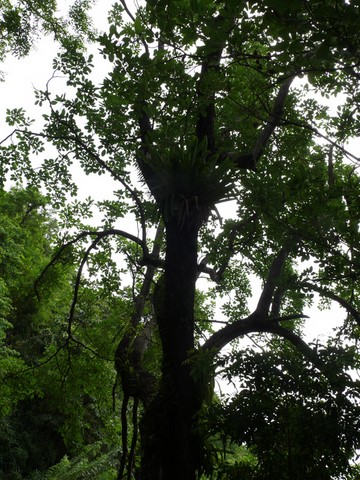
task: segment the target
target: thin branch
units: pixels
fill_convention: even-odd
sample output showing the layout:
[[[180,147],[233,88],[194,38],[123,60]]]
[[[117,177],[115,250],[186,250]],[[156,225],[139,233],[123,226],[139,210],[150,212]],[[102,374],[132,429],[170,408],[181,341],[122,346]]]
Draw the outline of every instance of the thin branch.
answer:
[[[269,318],[269,321],[273,323],[296,320],[299,319],[308,318],[310,317],[304,314],[292,314],[290,315],[281,316],[273,317]]]
[[[125,0],[120,0],[120,2],[122,5],[124,9],[132,21],[135,22],[136,20],[136,19],[127,6]],[[139,35],[140,39],[140,40],[143,45],[147,55],[149,56],[149,48],[147,43],[141,34]]]
[[[136,205],[140,215],[140,219],[142,230],[142,237],[144,244],[146,241],[146,226],[145,215],[142,203],[135,190],[129,186],[127,182],[110,167],[107,164],[100,156],[92,151],[89,147],[79,136],[76,132],[72,132],[74,133],[74,137],[63,138],[72,141],[74,141],[76,145],[80,146],[85,152],[116,180],[120,182],[128,193],[129,193]],[[57,119],[59,123],[68,127],[71,132],[71,127],[58,116],[56,111],[54,111],[50,101],[48,98],[51,110]],[[55,136],[54,139],[61,138]]]
[[[135,18],[133,14],[131,12],[127,6],[126,2],[124,1],[126,0],[120,0],[120,2],[122,5],[124,9],[132,21],[135,22]]]
[[[57,348],[56,351],[44,360],[36,364],[23,369],[13,373],[13,372],[6,375],[5,376],[2,380],[0,387],[8,380],[13,378],[17,378],[17,377],[30,371],[32,371],[38,368],[40,368],[48,363],[53,359],[56,358],[60,351],[67,347],[68,342],[67,338],[66,341]]]
[[[310,131],[314,133],[319,137],[323,139],[333,147],[342,152],[346,156],[353,161],[360,162],[360,158],[354,155],[341,145],[333,140],[332,140],[326,135],[320,132],[317,128],[312,125],[305,123],[289,120],[281,116],[278,123],[279,126],[293,126],[302,128]],[[233,157],[240,168],[250,168],[253,155],[252,153],[245,154],[238,157],[232,153],[230,157]],[[247,108],[241,103],[230,97],[230,100],[255,116],[256,119],[262,122],[266,121],[264,118],[258,115],[254,115],[249,108]],[[271,123],[271,119],[268,119],[267,122]]]
[[[24,132],[20,129],[14,129],[12,132],[0,141],[0,146],[7,141],[7,140],[12,139],[13,135],[16,133],[22,133]]]
[[[124,394],[131,396],[135,399],[140,399],[143,404],[147,404],[153,394],[153,392],[156,382],[152,374],[143,367],[142,363],[143,355],[148,343],[147,332],[148,328],[153,326],[148,324],[139,335],[137,329],[143,316],[145,306],[150,294],[154,279],[156,267],[150,263],[147,267],[139,294],[135,298],[133,302],[134,306],[130,321],[130,330],[124,334],[115,351],[115,367],[122,380],[122,387]],[[164,226],[162,222],[159,223],[155,237],[154,244],[151,256],[155,258],[159,257],[161,249],[164,231]]]
[[[146,226],[144,210],[142,203],[135,190],[130,187],[123,177],[119,175],[97,154],[82,140],[79,134],[79,128],[76,132],[72,126],[61,118],[53,107],[50,97],[49,88],[49,83],[55,75],[55,71],[52,77],[47,81],[45,95],[51,112],[58,123],[66,127],[74,136],[51,136],[44,134],[36,134],[41,135],[48,139],[63,139],[74,142],[76,146],[80,146],[97,164],[111,175],[115,180],[119,181],[130,195],[137,207],[140,215],[140,219],[142,230],[142,234],[143,242],[146,243]]]
[[[127,232],[117,229],[109,229],[102,231],[86,231],[82,232],[73,239],[60,247],[49,263],[48,263],[34,283],[34,289],[38,299],[40,298],[38,291],[38,286],[44,276],[49,269],[57,263],[66,249],[72,245],[73,245],[82,239],[88,236],[94,236],[100,240],[105,237],[112,235],[116,235],[121,236],[130,240],[137,244],[143,249],[144,255],[148,255],[148,249],[146,245],[142,240],[135,236]]]
[[[221,279],[225,271],[229,264],[230,259],[234,253],[234,247],[236,238],[240,231],[250,223],[255,222],[259,215],[258,213],[254,213],[247,218],[245,218],[236,223],[230,232],[228,236],[228,240],[227,249],[228,254],[226,255],[223,263],[222,263],[217,271],[217,276]],[[242,246],[246,246],[253,236],[253,231],[242,243]]]
[[[125,189],[130,195],[137,207],[140,216],[140,220],[142,231],[143,242],[146,242],[146,223],[143,205],[135,190],[130,187],[123,177],[118,174],[97,154],[82,140],[76,132],[70,132],[74,135],[49,135],[45,133],[34,132],[20,129],[14,129],[11,133],[0,142],[0,145],[5,142],[16,133],[21,133],[21,134],[29,137],[33,136],[46,139],[47,140],[65,140],[74,143],[76,147],[80,147],[103,169],[110,174],[112,178],[122,184]],[[60,124],[67,127],[71,130],[71,126],[58,117],[57,113],[51,106],[50,108],[56,119]],[[50,104],[50,99],[48,99],[48,100]]]
[[[112,362],[113,360],[112,358],[106,357],[100,354],[92,348],[87,345],[81,341],[79,340],[71,333],[71,335],[69,338],[68,345],[70,345],[70,341],[80,346],[85,350],[89,351],[90,352],[96,357],[107,362]]]
[[[225,236],[227,239],[226,254],[224,260],[221,264],[218,269],[212,268],[207,266],[208,259],[208,255],[204,257],[201,261],[198,266],[198,272],[205,273],[209,275],[210,279],[217,283],[221,281],[223,275],[226,270],[233,255],[236,253],[234,247],[236,238],[240,231],[250,223],[255,221],[259,215],[255,213],[246,218],[242,219],[234,224],[229,233],[221,232],[215,240],[215,251],[218,244]],[[251,233],[247,238],[242,241],[242,246],[247,245],[251,238]]]
[[[350,152],[341,145],[336,142],[332,140],[326,135],[322,133],[315,127],[306,123],[291,121],[287,119],[281,118],[281,125],[287,125],[299,127],[304,129],[309,130],[316,134],[319,137],[323,139],[332,146],[343,153],[348,158],[357,162],[360,162],[360,158]]]
[[[327,289],[323,287],[320,287],[309,282],[301,282],[299,286],[309,290],[315,291],[320,294],[330,299],[335,301],[345,309],[354,319],[360,327],[360,313],[348,302],[336,294]]]
[[[273,132],[278,125],[280,120],[282,116],[285,101],[289,92],[290,87],[295,77],[294,76],[290,76],[286,78],[279,89],[277,96],[274,103],[272,111],[266,125],[260,134],[257,140],[254,148],[252,152],[253,157],[255,165],[258,161],[267,145]]]
[[[101,237],[96,237],[95,239],[87,249],[83,257],[78,270],[75,282],[73,298],[70,309],[68,320],[68,325],[67,330],[69,338],[72,338],[72,326],[75,310],[77,304],[80,285],[82,274],[83,269],[85,265],[92,250],[96,248],[97,244],[101,241]]]

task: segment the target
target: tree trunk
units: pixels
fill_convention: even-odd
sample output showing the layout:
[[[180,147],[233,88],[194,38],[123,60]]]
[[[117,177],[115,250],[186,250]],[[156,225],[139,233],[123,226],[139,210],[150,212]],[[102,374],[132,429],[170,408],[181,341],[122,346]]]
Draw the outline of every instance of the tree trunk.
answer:
[[[166,226],[166,252],[164,276],[157,288],[154,301],[155,312],[163,350],[162,378],[158,394],[145,413],[143,425],[143,457],[142,480],[156,480],[161,479],[170,480],[195,480],[198,450],[194,433],[194,425],[201,402],[197,399],[188,359],[194,348],[194,302],[197,271],[197,240],[200,223],[191,218],[184,224],[174,217]]]

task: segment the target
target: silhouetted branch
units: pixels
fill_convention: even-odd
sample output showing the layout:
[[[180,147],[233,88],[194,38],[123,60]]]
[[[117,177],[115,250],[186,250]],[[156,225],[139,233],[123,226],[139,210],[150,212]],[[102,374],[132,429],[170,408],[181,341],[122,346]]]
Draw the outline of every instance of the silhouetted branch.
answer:
[[[198,271],[207,274],[214,282],[218,283],[222,280],[223,275],[227,268],[232,257],[235,253],[235,242],[240,232],[250,223],[255,221],[259,214],[255,213],[248,217],[236,222],[232,227],[229,232],[225,231],[221,232],[219,236],[215,240],[215,251],[218,247],[218,243],[225,237],[227,240],[224,258],[218,269],[212,268],[207,266],[208,256],[205,256],[198,265]],[[250,234],[246,239],[242,240],[242,246],[247,245],[251,238]]]
[[[96,237],[95,239],[87,249],[81,261],[77,274],[74,287],[74,292],[68,319],[68,328],[67,326],[68,337],[71,338],[72,336],[72,326],[75,310],[77,303],[78,299],[78,295],[81,281],[82,273],[84,267],[92,250],[96,248],[98,243],[101,241],[101,237]]]
[[[281,326],[274,322],[272,325],[268,327],[266,331],[269,333],[275,334],[287,340],[314,365],[321,371],[326,374],[328,369],[319,357],[317,352],[313,349],[298,335],[292,331],[285,328]]]
[[[294,76],[290,76],[285,79],[280,87],[274,102],[273,108],[265,125],[261,131],[257,139],[254,147],[251,153],[244,154],[237,157],[233,154],[235,164],[240,168],[255,170],[258,161],[262,155],[269,142],[271,136],[275,129],[280,123],[282,116],[284,106],[291,84],[295,77]]]
[[[254,313],[249,316],[243,319],[241,319],[233,323],[229,324],[212,334],[210,338],[206,341],[202,347],[203,350],[214,350],[214,352],[220,351],[223,348],[233,340],[247,334],[251,333],[260,332],[264,331],[264,323],[258,313]]]
[[[335,301],[345,309],[354,319],[360,327],[360,313],[348,302],[342,298],[338,295],[323,287],[320,287],[309,282],[301,282],[299,286],[308,290],[314,291],[320,294],[325,297]]]
[[[282,248],[279,252],[274,259],[270,268],[269,273],[262,292],[257,306],[255,311],[263,317],[267,316],[269,312],[271,304],[273,300],[274,293],[277,283],[282,272],[285,261],[288,255],[288,251],[286,248]]]
[[[47,271],[58,262],[66,249],[80,241],[82,239],[88,237],[96,237],[96,239],[100,240],[105,237],[114,235],[121,236],[130,240],[137,244],[143,249],[144,255],[148,255],[148,249],[146,244],[142,240],[135,236],[127,232],[117,229],[109,229],[102,231],[86,231],[82,232],[73,239],[60,247],[51,260],[46,266],[36,280],[34,286],[35,292],[39,300],[38,286]]]

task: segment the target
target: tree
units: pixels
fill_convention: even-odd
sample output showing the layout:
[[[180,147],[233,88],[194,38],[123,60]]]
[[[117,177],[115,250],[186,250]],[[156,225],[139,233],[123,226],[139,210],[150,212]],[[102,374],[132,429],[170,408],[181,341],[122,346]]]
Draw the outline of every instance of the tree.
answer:
[[[132,272],[133,310],[115,353],[115,365],[122,388],[123,452],[118,479],[138,466],[135,456],[138,404],[142,404],[140,479],[194,479],[202,474],[205,456],[199,419],[222,348],[247,334],[280,338],[312,363],[334,388],[353,388],[353,380],[344,374],[344,365],[331,356],[326,360],[301,338],[300,327],[306,305],[310,305],[314,292],[325,301],[335,301],[345,310],[345,324],[340,333],[349,345],[356,343],[360,321],[357,295],[359,256],[359,178],[356,172],[357,159],[343,144],[358,130],[357,114],[359,66],[359,6],[354,2],[282,2],[274,0],[263,2],[150,0],[133,13],[123,1],[111,11],[109,31],[99,39],[103,55],[112,63],[111,70],[100,86],[91,82],[92,60],[72,46],[55,59],[55,69],[67,77],[68,93],[52,96],[49,87],[37,94],[37,104],[47,108],[44,127],[35,132],[22,110],[8,111],[8,123],[14,127],[12,144],[3,144],[2,172],[48,188],[57,204],[67,201],[66,191],[74,195],[77,189],[71,177],[71,164],[80,165],[86,175],[110,175],[118,185],[113,197],[98,204],[104,221],[100,229],[69,231],[52,265],[79,240],[88,239],[78,271],[68,330],[69,339],[74,339],[77,294],[85,265],[97,249],[108,248],[110,236],[115,238],[112,250],[126,259]],[[223,304],[228,323],[213,333],[210,319],[196,318],[196,284],[201,275],[215,284],[211,294],[217,298],[231,296],[232,300]],[[340,92],[346,96],[335,114],[315,99],[313,93],[329,97]],[[253,274],[263,282],[256,306],[251,312],[247,305]],[[126,415],[130,398],[133,402],[134,433],[131,448],[127,448]],[[161,346],[161,367],[146,360],[147,350],[157,338]],[[130,214],[138,221],[139,236],[117,226]],[[218,205],[230,201],[234,212],[228,220],[222,221]],[[44,156],[46,142],[56,147],[57,155]],[[35,171],[30,160],[35,153],[43,162]],[[67,224],[76,225],[73,217]]]
[[[55,232],[54,223],[50,221],[46,211],[46,199],[33,188],[22,190],[14,189],[8,192],[0,191],[1,217],[0,267],[1,271],[1,388],[0,418],[2,429],[0,440],[0,470],[2,478],[11,479],[20,478],[20,471],[24,472],[41,461],[47,456],[44,465],[49,466],[58,459],[58,450],[63,444],[60,434],[56,435],[49,414],[47,426],[36,417],[35,413],[42,402],[45,390],[34,371],[46,347],[49,324],[48,316],[55,316],[52,308],[60,307],[55,300],[48,297],[56,289],[58,299],[64,300],[59,273],[61,266],[47,278],[49,284],[42,289],[43,303],[38,302],[32,284],[51,258],[50,242]],[[39,431],[43,432],[43,438],[33,441]],[[39,448],[37,452],[35,445]]]
[[[311,479],[320,478],[326,480],[344,478],[356,478],[358,470],[353,464],[349,464],[349,459],[354,458],[356,449],[359,444],[358,425],[359,413],[358,390],[357,386],[345,388],[341,384],[331,381],[298,352],[286,345],[282,345],[276,338],[265,344],[263,350],[252,348],[232,354],[228,367],[222,364],[232,381],[238,376],[237,385],[241,387],[233,397],[221,403],[215,403],[210,409],[207,419],[207,431],[212,433],[216,438],[221,431],[222,440],[230,439],[230,452],[235,444],[245,445],[252,456],[252,463],[245,457],[232,462],[234,455],[228,455],[219,465],[217,478],[268,479]],[[316,348],[320,358],[333,364],[335,357],[338,364],[348,368],[357,362],[357,354],[354,348],[343,348],[330,342],[325,346],[317,344]]]
[[[112,390],[115,379],[113,360],[115,345],[110,349],[111,341],[119,334],[118,319],[126,315],[129,301],[125,298],[111,298],[109,303],[104,298],[105,286],[100,281],[83,284],[77,304],[77,343],[69,344],[67,336],[69,309],[72,299],[76,249],[69,251],[53,268],[44,268],[50,262],[54,247],[59,237],[58,222],[51,214],[46,198],[33,188],[0,191],[0,252],[1,294],[0,397],[0,477],[9,480],[26,478],[38,470],[44,479],[44,471],[66,455],[72,457],[86,454],[86,459],[77,462],[76,468],[104,470],[106,458],[118,457],[118,445],[114,446],[113,438],[118,438],[119,423],[113,417],[111,396],[104,394]],[[88,348],[82,351],[80,346],[85,339]],[[65,457],[61,464],[63,474],[67,463]],[[103,258],[93,259],[98,265]]]

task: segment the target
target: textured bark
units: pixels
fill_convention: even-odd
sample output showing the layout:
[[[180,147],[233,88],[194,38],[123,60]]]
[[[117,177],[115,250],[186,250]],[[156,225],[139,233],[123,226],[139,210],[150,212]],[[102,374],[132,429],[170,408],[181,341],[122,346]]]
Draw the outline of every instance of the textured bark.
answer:
[[[143,469],[142,480],[168,479],[175,480],[194,480],[197,463],[197,450],[194,432],[194,425],[201,402],[197,397],[188,359],[194,347],[194,307],[195,285],[197,274],[197,238],[199,226],[194,222],[180,222],[174,217],[166,226],[166,254],[164,275],[155,292],[154,306],[163,350],[163,359],[161,385],[158,394],[145,413],[142,432],[143,446]]]

